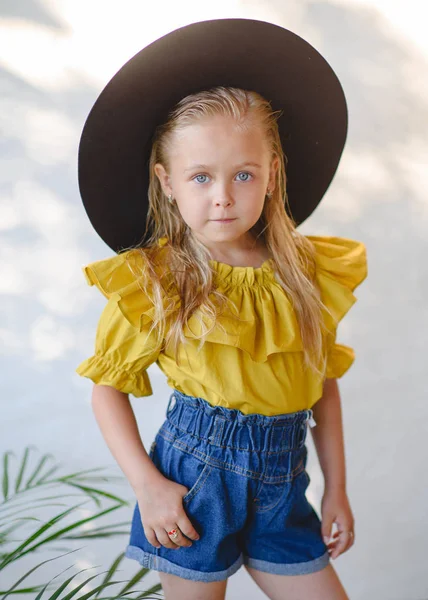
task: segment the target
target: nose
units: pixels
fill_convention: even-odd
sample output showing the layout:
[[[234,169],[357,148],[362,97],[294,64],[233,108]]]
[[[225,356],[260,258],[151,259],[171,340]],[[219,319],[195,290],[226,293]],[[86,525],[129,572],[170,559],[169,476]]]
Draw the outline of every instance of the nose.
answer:
[[[233,205],[234,201],[232,196],[227,186],[222,186],[221,188],[217,190],[217,192],[214,197],[214,202],[216,206],[222,206],[227,207]]]

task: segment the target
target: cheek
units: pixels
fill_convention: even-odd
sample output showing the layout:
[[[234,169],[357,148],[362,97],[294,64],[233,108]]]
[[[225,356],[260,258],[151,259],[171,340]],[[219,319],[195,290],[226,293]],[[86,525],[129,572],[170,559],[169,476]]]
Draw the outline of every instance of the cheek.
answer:
[[[250,194],[244,194],[242,198],[240,198],[240,206],[245,207],[245,211],[249,216],[258,218],[262,211],[264,206],[265,200],[264,188],[260,186],[254,187]]]
[[[188,225],[196,224],[202,220],[206,220],[207,210],[206,204],[199,198],[192,197],[188,194],[185,200],[181,199],[177,199],[177,205],[182,217]]]

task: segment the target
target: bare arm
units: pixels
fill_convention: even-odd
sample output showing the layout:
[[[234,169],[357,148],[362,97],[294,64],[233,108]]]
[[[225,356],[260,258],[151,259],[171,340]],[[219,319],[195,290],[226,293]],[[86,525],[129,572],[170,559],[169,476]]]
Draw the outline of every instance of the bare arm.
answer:
[[[336,379],[326,379],[321,399],[312,407],[317,426],[311,429],[312,435],[324,476],[325,484],[324,492],[321,504],[322,526],[322,534],[329,551],[331,558],[335,558],[350,548],[354,542],[354,518],[347,494],[346,487],[345,458],[340,394]],[[332,537],[332,528],[334,522],[337,528]]]
[[[341,403],[340,393],[336,379],[325,379],[323,394],[313,407],[313,413],[317,426],[311,429],[312,435],[325,481],[325,487],[331,489],[339,489],[346,490],[346,483],[345,460],[343,433]]]
[[[127,395],[109,386],[95,385],[92,396],[92,408],[103,436],[110,450],[135,492],[139,506],[141,519],[145,534],[149,542],[158,548],[161,544],[169,548],[176,548],[193,545],[191,540],[198,540],[199,536],[183,508],[182,497],[189,491],[186,487],[163,476],[153,463],[146,451],[142,442],[133,410]],[[173,541],[168,537],[167,532],[177,527],[179,528],[179,535]]]
[[[136,493],[144,488],[154,478],[159,477],[159,473],[146,452],[139,433],[134,413],[127,394],[122,393],[111,387],[102,385],[94,385],[92,397],[92,408],[103,436],[112,454]]]

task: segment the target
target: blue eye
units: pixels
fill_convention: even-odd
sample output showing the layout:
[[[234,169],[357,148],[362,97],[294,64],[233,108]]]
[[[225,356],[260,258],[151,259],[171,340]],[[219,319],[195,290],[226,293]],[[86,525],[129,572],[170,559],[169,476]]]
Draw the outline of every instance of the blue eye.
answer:
[[[238,173],[237,177],[239,181],[244,182],[249,181],[252,176],[250,173],[246,172],[241,172],[239,173]]]
[[[200,184],[206,183],[207,177],[208,176],[201,174],[199,174],[195,176],[194,179],[197,183],[202,183]],[[201,179],[202,177],[202,181]]]

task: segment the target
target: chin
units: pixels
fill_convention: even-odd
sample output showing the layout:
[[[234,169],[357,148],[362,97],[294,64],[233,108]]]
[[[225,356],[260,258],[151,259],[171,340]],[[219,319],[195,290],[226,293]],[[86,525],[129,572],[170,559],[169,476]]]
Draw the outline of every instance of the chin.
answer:
[[[230,231],[231,232],[225,231],[220,231],[216,233],[209,233],[211,234],[204,236],[210,241],[214,242],[227,241],[231,241],[229,242],[235,241],[242,237],[245,233],[238,233]]]

